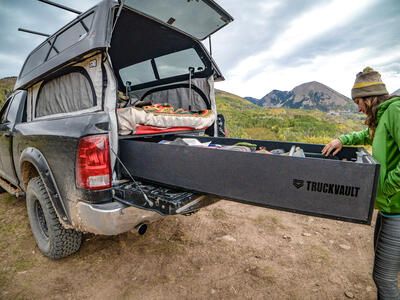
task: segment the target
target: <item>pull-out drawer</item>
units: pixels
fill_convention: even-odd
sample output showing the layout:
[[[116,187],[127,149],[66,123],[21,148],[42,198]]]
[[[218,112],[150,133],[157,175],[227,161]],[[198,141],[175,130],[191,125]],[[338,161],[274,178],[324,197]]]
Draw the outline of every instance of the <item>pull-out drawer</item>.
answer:
[[[298,157],[226,150],[159,143],[160,137],[120,140],[120,158],[134,177],[147,180],[200,193],[211,194],[249,204],[279,209],[354,222],[370,224],[378,179],[379,165],[363,148],[345,147],[337,157],[324,158],[321,154],[322,145],[252,140],[187,136],[180,136],[187,138],[195,138],[203,142],[211,141],[212,144],[233,145],[239,142],[248,142],[267,149],[282,149],[288,153],[294,144],[304,150],[305,157]],[[178,136],[163,137],[172,140]]]

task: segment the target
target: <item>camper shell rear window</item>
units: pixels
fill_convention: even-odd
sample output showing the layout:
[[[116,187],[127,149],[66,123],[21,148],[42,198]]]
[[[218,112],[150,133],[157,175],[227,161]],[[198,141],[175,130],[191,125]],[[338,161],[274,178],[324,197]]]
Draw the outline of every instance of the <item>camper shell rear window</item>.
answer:
[[[170,78],[190,73],[189,72],[189,68],[193,68],[193,72],[204,71],[205,65],[200,58],[194,48],[188,49],[165,55],[139,63],[123,68],[119,71],[121,78],[124,83],[129,82],[134,85],[143,84],[157,80]]]
[[[158,85],[176,82],[189,79],[190,67],[192,71],[193,78],[206,78],[212,75],[213,71],[211,61],[206,51],[200,42],[186,35],[150,19],[127,8],[123,8],[113,33],[109,53],[121,88],[130,84],[133,90],[137,90]]]

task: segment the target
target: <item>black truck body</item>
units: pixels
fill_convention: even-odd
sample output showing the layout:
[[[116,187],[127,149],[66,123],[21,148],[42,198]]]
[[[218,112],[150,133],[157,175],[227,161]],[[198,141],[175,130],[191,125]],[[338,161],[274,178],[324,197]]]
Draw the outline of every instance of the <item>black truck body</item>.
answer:
[[[0,186],[15,195],[25,195],[36,203],[31,185],[40,180],[61,226],[70,232],[90,232],[98,234],[113,235],[131,230],[170,214],[189,214],[222,198],[227,198],[245,203],[361,223],[370,224],[380,165],[362,148],[345,148],[338,157],[327,159],[319,155],[323,146],[269,141],[246,141],[269,148],[279,148],[289,151],[293,145],[300,146],[306,151],[306,158],[276,156],[182,146],[157,144],[162,140],[171,140],[188,137],[223,145],[232,145],[243,140],[204,135],[205,130],[192,130],[188,132],[122,136],[118,133],[117,91],[121,90],[131,97],[163,97],[165,92],[172,92],[182,97],[181,90],[195,91],[202,106],[216,113],[213,82],[224,78],[215,63],[200,41],[233,20],[225,11],[212,1],[188,1],[184,10],[189,14],[201,12],[212,15],[214,22],[202,22],[200,18],[186,30],[172,15],[176,7],[154,0],[145,2],[155,5],[141,7],[140,1],[130,0],[123,7],[118,1],[104,0],[52,35],[29,55],[19,76],[13,93],[1,110],[0,139]],[[178,73],[173,76],[163,76],[159,57],[191,50],[201,66],[192,73]],[[124,80],[124,68],[132,76],[132,67],[147,61],[154,72],[152,79],[131,83]],[[40,204],[29,214],[35,237],[42,252],[51,258],[60,258],[76,251],[79,247],[55,253],[42,245],[35,232],[31,214],[40,219],[43,214]],[[51,245],[47,211],[41,224],[44,238]],[[217,124],[213,123],[205,132],[218,132]],[[215,24],[206,30],[198,30],[204,24]]]

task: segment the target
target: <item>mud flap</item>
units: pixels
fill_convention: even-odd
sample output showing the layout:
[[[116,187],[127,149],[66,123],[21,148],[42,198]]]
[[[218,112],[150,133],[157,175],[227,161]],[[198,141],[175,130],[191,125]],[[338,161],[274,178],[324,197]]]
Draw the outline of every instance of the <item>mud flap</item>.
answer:
[[[223,150],[175,145],[157,144],[158,138],[120,140],[120,158],[135,177],[204,194],[209,194],[248,204],[359,223],[370,224],[373,210],[373,204],[376,193],[379,166],[367,152],[361,148],[344,148],[338,157],[326,159],[321,156],[322,145],[220,138],[207,138],[191,137],[203,141],[210,141],[214,144],[229,145],[245,141],[271,149],[282,149],[288,152],[293,145],[301,147],[306,154],[305,158]]]

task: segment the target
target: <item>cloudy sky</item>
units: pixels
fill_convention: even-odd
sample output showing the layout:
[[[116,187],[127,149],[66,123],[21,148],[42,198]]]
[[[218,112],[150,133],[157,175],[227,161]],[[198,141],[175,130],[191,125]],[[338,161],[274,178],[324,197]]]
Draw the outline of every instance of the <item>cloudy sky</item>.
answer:
[[[249,1],[237,0],[217,0],[236,20],[213,36],[213,55],[226,78],[225,82],[216,84],[218,88],[243,96],[261,97],[273,89],[288,90],[302,83],[315,80],[325,84],[348,96],[356,73],[368,65],[380,71],[390,93],[400,87],[400,0],[253,0]],[[68,21],[73,19],[75,15],[33,0],[0,0],[0,77],[17,75],[27,54],[35,47],[43,41],[42,37],[35,36],[17,31],[18,26],[48,33],[53,33]],[[56,0],[56,2],[84,11],[96,4],[98,0]]]

